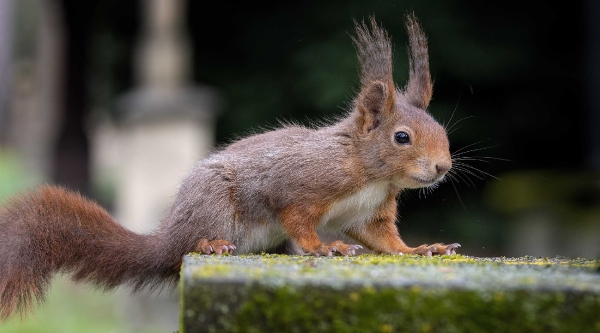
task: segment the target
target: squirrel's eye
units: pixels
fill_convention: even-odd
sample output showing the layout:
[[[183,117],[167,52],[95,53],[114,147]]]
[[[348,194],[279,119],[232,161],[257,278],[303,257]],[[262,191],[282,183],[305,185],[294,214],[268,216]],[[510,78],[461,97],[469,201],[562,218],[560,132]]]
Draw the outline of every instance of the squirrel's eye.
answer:
[[[401,132],[396,132],[394,135],[395,142],[399,144],[405,144],[410,143],[410,138],[408,134],[406,132],[400,131]]]

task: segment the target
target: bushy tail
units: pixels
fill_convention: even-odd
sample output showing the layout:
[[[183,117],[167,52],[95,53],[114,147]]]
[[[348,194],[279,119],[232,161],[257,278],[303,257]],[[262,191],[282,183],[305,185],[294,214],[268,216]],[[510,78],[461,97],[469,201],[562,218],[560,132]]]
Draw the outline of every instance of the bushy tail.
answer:
[[[77,194],[58,187],[44,186],[8,201],[0,208],[0,318],[4,320],[14,313],[25,314],[37,302],[42,302],[54,272],[71,272],[74,280],[90,281],[103,288],[108,289],[124,284],[132,285],[136,290],[167,281],[177,281],[182,252],[169,248],[159,233],[148,235],[138,235],[118,225],[105,210],[95,203]]]

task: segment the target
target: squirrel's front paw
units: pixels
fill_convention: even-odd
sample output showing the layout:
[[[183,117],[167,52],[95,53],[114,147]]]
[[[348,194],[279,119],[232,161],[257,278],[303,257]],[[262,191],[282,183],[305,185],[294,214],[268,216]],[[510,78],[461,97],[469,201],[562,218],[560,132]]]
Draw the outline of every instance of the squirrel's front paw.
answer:
[[[425,244],[413,249],[411,252],[413,254],[418,254],[426,256],[439,255],[447,255],[456,254],[456,249],[462,246],[458,243],[455,243],[447,245],[441,243],[437,243],[432,245],[427,245]]]
[[[329,244],[322,244],[317,250],[314,254],[318,256],[323,255],[327,256],[331,256],[336,253],[346,256],[351,256],[356,254],[356,250],[364,248],[360,245],[352,245],[346,244],[339,240],[333,242]]]
[[[236,247],[232,244],[225,240],[216,240],[210,241],[207,239],[201,239],[196,248],[196,251],[205,254],[212,254],[214,253],[218,255],[225,254],[232,254]]]
[[[438,250],[437,254],[446,255],[456,254],[456,249],[462,246],[458,243],[454,243],[447,245],[439,244],[439,246],[437,246],[437,250]]]

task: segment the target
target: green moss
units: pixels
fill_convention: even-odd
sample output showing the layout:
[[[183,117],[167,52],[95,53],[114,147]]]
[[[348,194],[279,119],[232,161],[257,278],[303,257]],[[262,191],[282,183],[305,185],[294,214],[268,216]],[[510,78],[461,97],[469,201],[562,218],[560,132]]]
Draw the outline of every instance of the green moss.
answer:
[[[347,332],[392,331],[418,332],[423,331],[478,331],[537,331],[541,332],[556,331],[566,327],[574,331],[585,331],[600,310],[598,297],[588,298],[581,294],[568,295],[573,307],[556,307],[556,303],[564,303],[565,296],[561,293],[539,294],[523,292],[512,293],[508,299],[505,293],[499,292],[484,294],[475,291],[414,288],[399,289],[387,288],[372,290],[359,287],[350,293],[341,293],[334,290],[307,287],[297,288],[287,286],[274,290],[255,286],[253,297],[241,304],[236,316],[230,319],[228,330],[242,332],[264,332],[281,331],[284,327],[290,332]]]
[[[421,332],[520,331],[544,332],[549,331],[592,331],[600,326],[600,276],[597,272],[599,260],[554,258],[475,258],[457,255],[437,257],[363,255],[356,257],[319,257],[268,255],[230,256],[226,257],[191,255],[184,259],[182,286],[182,332],[263,332],[276,331],[299,332]]]

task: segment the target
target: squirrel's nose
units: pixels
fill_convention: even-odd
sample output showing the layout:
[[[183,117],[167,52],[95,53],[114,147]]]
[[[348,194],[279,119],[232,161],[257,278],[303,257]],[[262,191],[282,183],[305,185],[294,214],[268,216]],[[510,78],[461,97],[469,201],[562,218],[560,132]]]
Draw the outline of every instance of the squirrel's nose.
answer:
[[[437,173],[441,175],[442,174],[444,174],[450,170],[452,166],[451,163],[443,162],[441,163],[437,163],[436,166]]]

